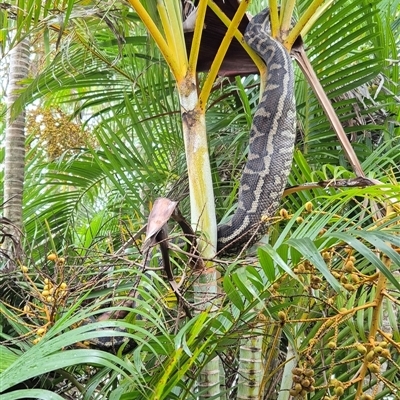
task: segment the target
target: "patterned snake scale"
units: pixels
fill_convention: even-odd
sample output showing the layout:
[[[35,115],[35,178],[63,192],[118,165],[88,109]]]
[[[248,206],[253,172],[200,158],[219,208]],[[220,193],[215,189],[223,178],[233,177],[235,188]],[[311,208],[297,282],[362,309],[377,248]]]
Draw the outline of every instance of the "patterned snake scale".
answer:
[[[238,204],[236,212],[228,223],[218,226],[218,240],[217,245],[218,251],[227,252],[235,252],[258,241],[265,233],[268,227],[268,219],[273,216],[277,211],[292,163],[296,129],[296,114],[294,94],[294,76],[291,57],[281,43],[269,36],[270,26],[269,9],[265,9],[254,17],[247,26],[244,36],[246,43],[260,55],[267,65],[267,83],[254,117],[250,133],[249,153],[248,158],[241,180],[238,197]]]

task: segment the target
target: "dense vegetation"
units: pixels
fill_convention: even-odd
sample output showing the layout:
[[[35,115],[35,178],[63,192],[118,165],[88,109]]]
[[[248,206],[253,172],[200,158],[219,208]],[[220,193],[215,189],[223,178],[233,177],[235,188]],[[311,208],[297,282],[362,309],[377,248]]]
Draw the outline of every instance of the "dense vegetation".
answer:
[[[13,227],[13,218],[1,218],[0,323],[0,393],[3,400],[23,398],[60,399],[292,399],[399,399],[400,366],[399,297],[400,235],[400,152],[399,63],[399,1],[297,1],[295,11],[298,21],[311,9],[311,21],[303,38],[306,53],[366,175],[360,181],[321,105],[300,69],[296,68],[298,136],[289,185],[279,213],[272,219],[268,235],[259,246],[235,257],[225,258],[199,250],[206,268],[194,267],[187,253],[171,244],[172,271],[180,289],[174,291],[160,263],[157,245],[147,260],[141,249],[146,235],[141,230],[157,197],[180,200],[179,211],[196,227],[193,200],[199,193],[189,193],[185,128],[181,122],[182,97],[179,84],[186,74],[167,61],[147,32],[154,34],[155,27],[141,21],[140,1],[85,2],[32,0],[1,5],[3,76],[11,53],[24,37],[29,39],[30,74],[12,107],[13,118],[26,109],[24,180],[21,235]],[[217,220],[225,220],[232,214],[246,152],[252,112],[259,99],[258,75],[217,79],[211,88],[204,115]],[[161,14],[165,9],[177,37],[182,26],[173,24],[180,1],[164,0],[156,11],[153,1],[142,2],[165,38],[170,38]],[[111,352],[99,346],[99,341],[128,338]],[[207,91],[207,72],[199,75],[200,97]],[[170,237],[183,237],[178,224],[170,221]],[[6,128],[6,104],[2,102],[1,127]],[[215,234],[206,223],[201,232],[210,239]],[[266,6],[255,1],[251,6],[254,13]],[[216,270],[217,287],[206,273]],[[8,149],[6,144],[0,149],[2,162]],[[1,168],[2,181],[7,185],[7,176]],[[295,2],[285,1],[286,12]]]

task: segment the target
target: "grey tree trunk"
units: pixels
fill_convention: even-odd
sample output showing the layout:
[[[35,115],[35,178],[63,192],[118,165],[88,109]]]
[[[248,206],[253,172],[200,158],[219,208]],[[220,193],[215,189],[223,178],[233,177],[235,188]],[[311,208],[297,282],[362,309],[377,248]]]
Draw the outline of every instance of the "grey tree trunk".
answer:
[[[9,76],[9,83],[7,89],[7,97],[6,101],[7,111],[7,118],[5,136],[4,194],[3,215],[8,219],[6,227],[5,226],[7,235],[3,244],[3,251],[11,260],[19,257],[16,247],[20,243],[22,227],[22,205],[24,178],[25,154],[25,111],[21,112],[15,119],[12,112],[12,106],[18,96],[18,92],[23,88],[21,81],[28,76],[30,57],[29,44],[27,39],[24,39],[13,48],[10,53]]]

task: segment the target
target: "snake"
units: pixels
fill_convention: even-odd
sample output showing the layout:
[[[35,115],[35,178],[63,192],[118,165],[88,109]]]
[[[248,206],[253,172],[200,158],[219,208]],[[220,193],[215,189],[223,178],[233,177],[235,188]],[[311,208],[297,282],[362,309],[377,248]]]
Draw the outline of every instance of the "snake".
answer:
[[[296,114],[294,94],[294,74],[290,55],[282,44],[270,36],[270,26],[269,9],[267,8],[251,19],[246,29],[244,36],[245,42],[262,57],[267,67],[267,78],[265,88],[253,118],[250,134],[248,158],[241,179],[238,196],[238,203],[236,211],[229,222],[218,226],[217,248],[220,253],[228,253],[235,252],[257,242],[268,229],[268,220],[277,212],[292,164],[296,130]],[[91,344],[100,349],[115,353],[121,344],[127,342],[127,338],[106,336],[91,340]],[[130,350],[136,343],[128,343],[126,349]],[[91,324],[94,320],[87,319],[83,324]]]
[[[284,46],[270,35],[270,10],[266,8],[251,19],[244,33],[244,40],[265,62],[267,69],[267,74],[265,87],[254,115],[250,132],[248,157],[242,174],[239,188],[237,208],[230,221],[217,227],[217,250],[221,253],[233,253],[252,245],[261,239],[268,229],[269,222],[277,211],[291,168],[293,156],[296,132],[296,113],[294,93],[294,73],[291,58]]]

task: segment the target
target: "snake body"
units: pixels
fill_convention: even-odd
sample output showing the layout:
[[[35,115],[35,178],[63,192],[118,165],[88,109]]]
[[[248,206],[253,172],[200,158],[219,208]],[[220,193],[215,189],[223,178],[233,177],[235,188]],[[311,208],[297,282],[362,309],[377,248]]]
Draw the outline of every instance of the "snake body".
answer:
[[[268,226],[268,218],[274,215],[278,207],[291,168],[295,137],[295,122],[294,77],[291,59],[285,48],[277,41],[269,36],[269,10],[265,9],[251,20],[244,35],[245,41],[262,57],[266,64],[268,73],[266,86],[254,116],[250,134],[250,142],[248,159],[241,180],[239,192],[237,209],[231,220],[226,224],[218,226],[218,250],[222,252],[236,252],[240,249],[255,243],[265,233]],[[103,350],[114,352],[128,338],[114,337],[101,337],[91,340],[92,345]],[[84,323],[93,323],[91,319]],[[128,347],[135,343],[127,343]]]
[[[245,42],[260,55],[267,65],[267,82],[253,119],[250,135],[249,153],[240,184],[237,209],[232,218],[228,223],[218,226],[218,238],[217,245],[218,251],[227,252],[235,252],[258,241],[268,228],[268,219],[274,215],[279,205],[292,164],[296,127],[296,114],[294,94],[294,75],[291,58],[284,46],[269,35],[270,26],[269,17],[269,10],[265,9],[254,17],[248,25],[244,35]]]

